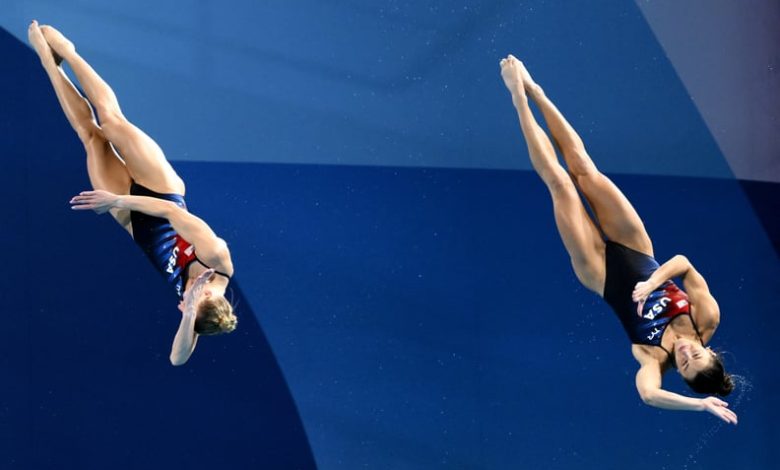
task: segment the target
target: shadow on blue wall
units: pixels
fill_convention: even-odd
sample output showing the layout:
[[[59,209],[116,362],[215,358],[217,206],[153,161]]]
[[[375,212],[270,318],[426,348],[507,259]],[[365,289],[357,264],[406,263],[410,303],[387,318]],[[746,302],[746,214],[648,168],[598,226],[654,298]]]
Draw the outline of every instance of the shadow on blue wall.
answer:
[[[763,182],[753,181],[739,181],[754,210],[761,221],[763,227],[773,244],[776,253],[780,256],[780,217],[777,216],[780,214],[780,183]]]

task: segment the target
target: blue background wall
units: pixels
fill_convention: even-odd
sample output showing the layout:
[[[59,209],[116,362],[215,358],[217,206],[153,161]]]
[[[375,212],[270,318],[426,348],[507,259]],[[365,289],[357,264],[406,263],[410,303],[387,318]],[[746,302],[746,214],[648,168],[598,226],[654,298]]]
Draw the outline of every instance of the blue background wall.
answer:
[[[60,27],[114,87],[126,114],[159,141],[188,185],[188,204],[230,242],[236,263],[240,329],[232,336],[206,339],[185,368],[167,366],[167,351],[179,317],[172,295],[112,219],[68,211],[67,198],[88,185],[81,146],[64,119],[34,53],[8,33],[0,36],[5,64],[0,122],[6,178],[2,196],[8,202],[2,241],[9,247],[0,293],[8,318],[1,360],[8,384],[0,394],[3,463],[11,468],[179,468],[312,468],[474,468],[770,468],[777,460],[778,408],[773,402],[778,352],[770,335],[778,329],[778,261],[773,249],[778,177],[769,166],[764,184],[735,179],[729,162],[639,8],[631,2],[590,5],[533,2],[341,3],[324,6],[316,2],[198,2],[173,8],[150,2],[77,2],[11,1],[0,23],[20,40],[31,17]],[[633,387],[634,362],[620,327],[604,304],[577,284],[557,236],[546,191],[531,171],[511,105],[498,75],[498,58],[511,51],[522,58],[581,134],[597,162],[621,186],[643,216],[661,258],[684,252],[706,276],[724,314],[714,345],[727,350],[727,366],[748,380],[729,400],[740,416],[738,428],[726,428],[704,414],[662,412],[642,405]],[[668,377],[672,390],[686,390],[677,377]],[[777,93],[777,75],[762,79]]]

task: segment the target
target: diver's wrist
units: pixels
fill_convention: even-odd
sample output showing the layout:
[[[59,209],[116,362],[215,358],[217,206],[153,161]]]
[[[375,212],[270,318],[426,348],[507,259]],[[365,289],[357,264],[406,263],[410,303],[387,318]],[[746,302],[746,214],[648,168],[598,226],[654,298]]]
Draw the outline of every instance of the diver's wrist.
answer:
[[[127,209],[126,204],[126,196],[124,195],[117,195],[116,199],[115,200],[112,205],[113,208],[123,209]]]

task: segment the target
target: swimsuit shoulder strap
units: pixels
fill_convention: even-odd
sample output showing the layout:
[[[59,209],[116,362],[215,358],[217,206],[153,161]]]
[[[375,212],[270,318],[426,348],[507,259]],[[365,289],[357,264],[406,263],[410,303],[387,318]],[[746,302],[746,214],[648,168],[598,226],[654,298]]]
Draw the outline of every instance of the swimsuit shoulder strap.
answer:
[[[211,267],[207,265],[199,259],[196,254],[195,259],[195,260],[203,266],[208,269],[212,269]],[[215,274],[220,275],[228,279],[231,279],[231,277],[225,273],[215,270]]]
[[[700,333],[692,314],[689,310],[689,312],[689,313],[686,314],[688,315],[690,319],[696,334],[702,345],[703,347],[704,345],[703,340]]]
[[[670,359],[672,356],[672,354],[663,346],[660,343],[656,346],[662,349],[668,356]]]

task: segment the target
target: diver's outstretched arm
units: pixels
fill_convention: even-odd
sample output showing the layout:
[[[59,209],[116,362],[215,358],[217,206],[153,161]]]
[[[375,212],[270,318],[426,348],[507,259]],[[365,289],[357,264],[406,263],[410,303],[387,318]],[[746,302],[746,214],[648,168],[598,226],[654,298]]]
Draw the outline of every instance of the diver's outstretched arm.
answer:
[[[117,195],[107,191],[96,190],[94,191],[84,191],[71,199],[72,208],[76,210],[92,210],[98,213],[102,213],[114,208],[140,212],[153,216],[167,219],[177,233],[194,246],[201,260],[218,268],[229,275],[233,275],[233,265],[229,250],[224,240],[218,237],[208,225],[201,219],[170,201],[152,197],[129,195]]]
[[[728,423],[737,424],[737,415],[728,408],[728,403],[716,397],[712,396],[701,399],[688,397],[661,389],[662,372],[657,361],[635,352],[635,356],[641,365],[636,375],[636,387],[644,403],[654,407],[671,410],[706,411]]]
[[[183,365],[187,361],[194,351],[197,344],[198,335],[194,331],[194,327],[196,316],[196,310],[185,308],[182,314],[182,318],[173,342],[169,358],[172,365],[175,366]]]
[[[173,342],[171,352],[169,358],[172,365],[177,366],[181,365],[187,362],[197,345],[198,335],[195,331],[195,323],[197,316],[197,303],[203,288],[215,272],[212,268],[203,272],[194,282],[184,295],[181,321]]]

